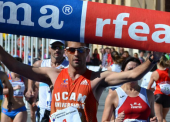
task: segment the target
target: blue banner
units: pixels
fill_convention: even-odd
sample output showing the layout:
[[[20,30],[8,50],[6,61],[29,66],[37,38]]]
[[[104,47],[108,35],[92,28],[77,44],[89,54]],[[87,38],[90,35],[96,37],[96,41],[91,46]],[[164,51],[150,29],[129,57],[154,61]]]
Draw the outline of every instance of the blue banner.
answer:
[[[0,3],[0,32],[7,33],[22,35],[33,36],[38,37],[59,39],[70,40],[79,41],[80,39],[80,29],[81,21],[82,7],[83,1],[73,2],[75,0],[63,0],[65,1],[59,0],[10,0],[12,1],[6,0],[1,0]]]

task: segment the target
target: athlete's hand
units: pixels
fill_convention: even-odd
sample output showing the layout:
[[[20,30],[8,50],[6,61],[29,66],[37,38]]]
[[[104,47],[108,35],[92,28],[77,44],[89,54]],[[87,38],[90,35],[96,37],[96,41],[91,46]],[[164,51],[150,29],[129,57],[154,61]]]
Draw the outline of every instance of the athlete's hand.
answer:
[[[28,102],[30,99],[31,97],[32,99],[35,95],[35,91],[34,93],[33,89],[28,89],[26,93],[25,92],[25,97]]]
[[[124,111],[119,114],[118,115],[118,116],[115,120],[115,122],[123,122],[125,115]]]
[[[157,117],[152,117],[154,118],[150,118],[150,122],[158,122]]]
[[[22,88],[20,87],[22,86],[18,85],[14,87],[13,86],[13,90],[18,90]]]
[[[163,54],[162,52],[153,52],[153,59],[154,61],[158,61],[161,57]]]

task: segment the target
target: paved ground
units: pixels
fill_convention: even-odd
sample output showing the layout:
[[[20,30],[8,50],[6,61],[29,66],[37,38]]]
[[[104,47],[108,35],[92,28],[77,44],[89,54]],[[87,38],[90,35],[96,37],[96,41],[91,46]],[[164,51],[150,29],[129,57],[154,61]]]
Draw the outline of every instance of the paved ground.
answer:
[[[98,111],[97,116],[98,122],[101,122],[101,120],[103,112],[105,100],[108,93],[107,91],[104,91],[101,96],[99,103]],[[170,112],[169,112],[166,119],[168,121],[166,122],[170,122]],[[27,122],[31,122],[30,119],[30,117],[28,117]],[[30,114],[28,111],[28,116],[30,116]]]

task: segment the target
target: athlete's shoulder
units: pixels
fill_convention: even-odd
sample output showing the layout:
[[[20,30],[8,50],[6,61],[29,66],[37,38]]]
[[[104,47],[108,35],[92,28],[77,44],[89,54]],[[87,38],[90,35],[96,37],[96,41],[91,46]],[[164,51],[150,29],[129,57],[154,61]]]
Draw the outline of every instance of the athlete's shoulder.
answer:
[[[43,60],[39,60],[37,61],[32,65],[35,67],[40,67]]]
[[[110,89],[109,88],[109,92],[107,96],[107,100],[112,101],[113,104],[116,104],[117,102],[118,96],[116,91],[114,89],[114,91]]]

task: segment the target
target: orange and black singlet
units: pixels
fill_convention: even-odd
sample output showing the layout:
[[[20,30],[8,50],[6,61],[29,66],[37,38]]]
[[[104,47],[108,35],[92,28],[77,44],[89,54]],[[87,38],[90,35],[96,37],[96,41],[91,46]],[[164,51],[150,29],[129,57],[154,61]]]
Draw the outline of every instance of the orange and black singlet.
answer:
[[[57,110],[61,110],[70,106],[77,107],[77,108],[79,112],[80,116],[82,122],[97,122],[97,118],[96,117],[97,113],[97,109],[98,103],[93,94],[93,92],[91,87],[91,83],[90,79],[92,71],[91,73],[91,71],[87,69],[85,73],[78,78],[79,79],[73,80],[71,79],[68,73],[68,68],[64,69],[63,69],[56,80],[54,87],[52,99],[51,108],[51,114],[55,113]]]

